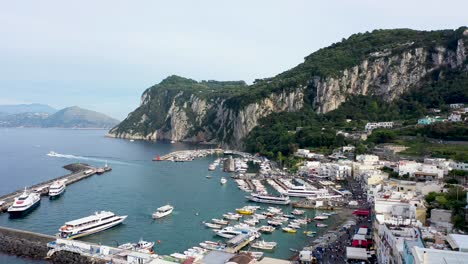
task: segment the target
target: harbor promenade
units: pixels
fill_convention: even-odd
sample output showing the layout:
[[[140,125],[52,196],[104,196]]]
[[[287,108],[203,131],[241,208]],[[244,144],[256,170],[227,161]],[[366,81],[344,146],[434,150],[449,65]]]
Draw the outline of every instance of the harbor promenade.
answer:
[[[36,184],[28,188],[29,190],[37,192],[44,196],[48,195],[48,190],[50,185],[55,181],[59,180],[63,181],[66,180],[66,185],[69,185],[90,177],[94,175],[98,172],[98,168],[93,167],[87,164],[81,163],[75,163],[67,165],[63,167],[72,173],[49,180]],[[0,213],[6,211],[8,207],[12,205],[14,198],[21,194],[25,190],[21,189],[8,194],[4,195],[0,197],[0,201],[5,202],[0,207]],[[110,166],[107,170],[102,169],[103,173],[110,171]]]

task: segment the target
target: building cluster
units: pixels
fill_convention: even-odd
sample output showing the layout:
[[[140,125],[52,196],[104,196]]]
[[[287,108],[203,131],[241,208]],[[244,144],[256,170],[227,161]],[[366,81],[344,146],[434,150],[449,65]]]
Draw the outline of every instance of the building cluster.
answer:
[[[445,118],[440,116],[427,116],[418,120],[418,124],[421,125],[429,125],[438,122],[458,122],[467,121],[468,119],[468,107],[467,107],[462,103],[459,103],[455,104],[450,104],[450,111],[449,115]],[[440,109],[431,109],[431,113],[441,113]]]
[[[408,263],[412,264],[433,263],[462,263],[456,261],[468,259],[468,235],[456,234],[452,223],[453,215],[452,210],[432,209],[429,213],[425,198],[431,192],[441,193],[448,191],[445,181],[451,170],[461,170],[468,171],[468,164],[440,158],[428,158],[421,162],[407,160],[393,161],[381,160],[377,155],[357,155],[354,161],[342,159],[330,161],[322,156],[318,159],[314,160],[317,154],[312,153],[307,150],[300,150],[295,154],[309,159],[298,169],[302,175],[310,177],[326,178],[330,180],[344,180],[351,177],[360,184],[367,194],[367,202],[372,205],[373,221],[369,233],[373,241],[378,263]],[[369,248],[368,239],[364,239],[360,242],[357,234],[353,240],[353,246]],[[468,223],[468,208],[465,208],[465,222]],[[357,249],[353,249],[354,253],[358,254]]]

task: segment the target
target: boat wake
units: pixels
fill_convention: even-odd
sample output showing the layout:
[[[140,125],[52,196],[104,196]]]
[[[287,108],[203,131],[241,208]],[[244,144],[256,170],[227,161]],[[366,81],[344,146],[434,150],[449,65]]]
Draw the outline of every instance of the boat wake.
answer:
[[[106,159],[95,157],[80,156],[68,154],[62,154],[51,151],[47,155],[47,156],[52,157],[63,158],[77,160],[92,161],[96,162],[105,163],[125,165],[135,165],[132,163],[126,162],[113,159]]]

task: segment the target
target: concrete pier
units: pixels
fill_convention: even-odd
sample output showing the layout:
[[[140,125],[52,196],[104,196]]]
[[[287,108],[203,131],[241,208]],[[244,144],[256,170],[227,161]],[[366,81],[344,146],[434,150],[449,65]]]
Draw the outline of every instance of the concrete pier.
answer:
[[[31,186],[29,190],[38,192],[42,195],[48,195],[48,188],[54,181],[59,180],[67,180],[66,183],[67,186],[74,183],[82,180],[92,176],[98,171],[98,169],[87,164],[79,163],[75,163],[64,166],[65,170],[66,169],[72,172],[66,175],[62,176]],[[0,206],[0,212],[5,212],[8,208],[13,202],[15,197],[19,196],[24,190],[22,189],[16,191],[9,194],[4,195],[0,197],[0,201],[5,201],[5,203]],[[103,172],[109,171],[108,169]]]

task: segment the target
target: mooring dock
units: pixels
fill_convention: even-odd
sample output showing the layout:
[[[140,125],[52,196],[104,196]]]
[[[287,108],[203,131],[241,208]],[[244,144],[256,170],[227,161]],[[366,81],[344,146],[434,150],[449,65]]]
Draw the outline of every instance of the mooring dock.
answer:
[[[84,163],[74,163],[64,166],[65,170],[66,169],[72,172],[66,175],[42,182],[29,187],[30,190],[37,192],[44,196],[48,195],[48,191],[49,187],[54,181],[61,180],[66,180],[66,186],[82,180],[92,176],[99,172],[100,173],[104,173],[110,171],[111,169],[110,167],[100,168],[96,168]],[[15,197],[21,194],[25,190],[21,189],[16,191],[9,194],[4,195],[0,197],[0,201],[4,201],[4,204],[0,206],[0,212],[5,212],[9,206],[13,203]]]

